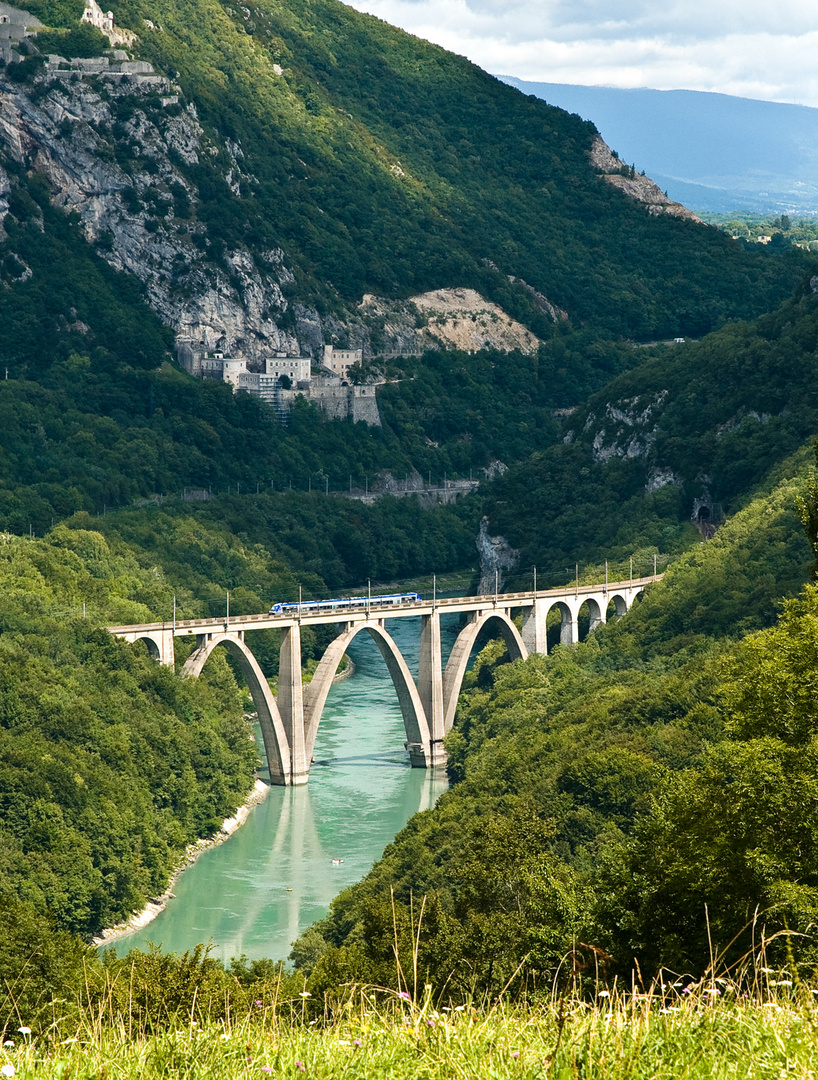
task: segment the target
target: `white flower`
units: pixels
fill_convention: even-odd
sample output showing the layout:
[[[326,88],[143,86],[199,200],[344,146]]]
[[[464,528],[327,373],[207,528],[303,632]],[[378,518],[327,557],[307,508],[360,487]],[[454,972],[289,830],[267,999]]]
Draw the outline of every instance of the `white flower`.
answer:
[[[298,994],[303,998],[307,998],[311,996],[311,993],[307,991],[303,991]]]
[[[0,1065],[0,1076],[5,1077],[14,1077],[16,1072],[15,1067],[11,1064],[7,1064]]]
[[[22,1026],[18,1028],[18,1033],[25,1035],[31,1035],[31,1028],[26,1026]]]

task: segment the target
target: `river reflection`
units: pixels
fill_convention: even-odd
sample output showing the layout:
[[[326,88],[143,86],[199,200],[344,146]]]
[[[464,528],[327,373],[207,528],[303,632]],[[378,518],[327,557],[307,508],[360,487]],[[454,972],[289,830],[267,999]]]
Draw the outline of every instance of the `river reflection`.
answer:
[[[267,799],[250,814],[247,822],[230,840],[206,853],[176,881],[176,899],[145,929],[120,940],[113,946],[120,955],[153,941],[167,951],[185,951],[200,942],[212,942],[212,955],[228,961],[232,956],[287,958],[292,942],[305,927],[323,916],[336,893],[363,877],[412,814],[430,807],[448,785],[444,774],[410,769],[404,748],[405,734],[396,695],[380,652],[367,634],[360,634],[348,650],[357,667],[354,677],[331,688],[319,730],[309,785],[292,788],[271,787]],[[417,673],[420,619],[387,619],[387,626],[410,666]],[[443,632],[444,658],[455,638]],[[457,616],[442,617],[443,628],[456,621]]]

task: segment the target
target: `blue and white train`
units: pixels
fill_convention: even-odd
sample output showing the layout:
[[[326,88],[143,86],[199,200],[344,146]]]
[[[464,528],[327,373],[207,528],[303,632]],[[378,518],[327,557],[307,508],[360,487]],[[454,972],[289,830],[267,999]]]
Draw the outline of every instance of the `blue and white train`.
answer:
[[[269,614],[302,614],[352,610],[380,609],[421,602],[423,597],[416,593],[390,594],[389,595],[342,598],[327,600],[311,600],[289,603],[277,603],[271,607]]]

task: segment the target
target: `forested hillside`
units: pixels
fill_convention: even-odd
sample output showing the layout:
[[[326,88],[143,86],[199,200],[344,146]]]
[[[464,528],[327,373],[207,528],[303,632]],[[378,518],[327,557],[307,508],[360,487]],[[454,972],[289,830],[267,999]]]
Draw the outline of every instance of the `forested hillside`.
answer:
[[[439,287],[472,287],[546,339],[557,330],[551,305],[563,310],[571,322],[638,338],[703,333],[730,317],[749,317],[771,307],[791,291],[804,257],[745,247],[696,222],[650,212],[597,175],[588,157],[597,133],[592,125],[511,89],[462,59],[331,0],[229,9],[213,0],[128,0],[115,6],[115,21],[139,34],[134,54],[153,62],[181,93],[179,103],[165,104],[160,91],[86,78],[80,87],[38,74],[35,57],[9,73],[8,91],[32,97],[15,105],[35,168],[47,176],[58,200],[76,208],[86,234],[113,265],[126,266],[146,285],[151,304],[175,330],[218,343],[220,306],[233,312],[221,328],[228,349],[262,340],[318,350],[322,341],[343,340],[363,318],[358,306],[366,293],[398,299]],[[82,0],[32,0],[29,8],[49,26],[72,30],[67,37],[43,31],[43,49],[87,56],[94,50],[77,28]],[[12,190],[25,160],[13,138],[5,146]],[[367,347],[378,326],[362,329]]]
[[[571,563],[626,558],[635,547],[653,544],[666,553],[682,551],[693,535],[689,522],[695,499],[705,504],[709,520],[732,514],[774,464],[803,445],[818,428],[816,349],[818,345],[818,296],[806,282],[793,299],[752,323],[736,322],[699,341],[647,350],[642,363],[612,381],[566,419],[563,440],[521,462],[485,488],[492,531],[503,535],[521,552],[520,566],[538,565],[553,581],[562,581]]]
[[[805,445],[817,428],[818,295],[806,253],[749,247],[688,218],[648,212],[592,168],[593,125],[520,94],[458,58],[330,0],[231,8],[212,0],[120,0],[114,17],[139,35],[133,54],[154,64],[165,84],[47,76],[38,53],[0,71],[0,343],[0,872],[16,938],[5,953],[0,922],[0,977],[18,964],[29,924],[91,935],[159,892],[185,843],[210,831],[247,793],[256,759],[238,673],[216,655],[199,681],[183,681],[103,630],[113,622],[220,613],[229,589],[233,612],[262,611],[272,600],[339,593],[371,580],[474,567],[481,514],[519,551],[520,581],[534,565],[555,584],[578,562],[589,576],[638,552],[677,559],[644,603],[579,647],[510,666],[492,644],[471,672],[449,748],[454,790],[406,829],[368,878],[338,899],[324,924],[304,936],[294,954],[315,995],[352,979],[389,983],[395,938],[409,967],[414,935],[424,978],[463,997],[552,969],[578,940],[612,972],[707,964],[705,904],[717,947],[727,946],[758,907],[772,928],[808,929],[818,915],[812,787],[815,593],[811,588],[777,620],[781,596],[794,596],[809,576],[809,549],[794,509],[808,478]],[[303,350],[318,358],[325,343],[362,345],[367,361],[354,378],[382,374],[381,428],[328,420],[301,401],[285,427],[265,404],[222,384],[192,380],[171,358],[177,331],[229,348]],[[388,306],[364,318],[364,295],[400,300],[439,287],[476,289],[538,336],[532,351],[444,350],[372,359],[390,338]],[[457,505],[422,510],[417,499],[344,500],[339,493],[378,477],[466,475],[485,469],[497,477]],[[82,0],[31,0],[44,24],[39,51],[94,56],[106,43],[78,23]],[[276,634],[260,632],[252,643],[266,676],[277,676]],[[704,546],[690,519],[700,504],[720,528]],[[315,660],[325,640],[305,630],[302,661]],[[257,976],[239,961],[236,980],[247,989]],[[670,347],[652,338],[702,337]]]
[[[412,820],[365,880],[338,896],[327,919],[304,935],[292,955],[311,976],[313,993],[350,980],[389,982],[397,933],[402,969],[457,997],[488,988],[551,986],[555,971],[572,948],[591,979],[630,974],[635,960],[648,980],[661,965],[696,975],[716,956],[729,963],[742,956],[753,938],[787,927],[807,937],[768,951],[768,963],[784,962],[788,947],[809,972],[817,959],[810,931],[818,908],[818,867],[814,855],[815,625],[818,600],[814,586],[786,606],[778,625],[772,627],[781,594],[794,593],[810,573],[809,545],[799,526],[795,504],[804,487],[805,463],[788,462],[785,473],[797,473],[756,498],[709,542],[681,558],[622,621],[608,625],[579,647],[508,664],[502,642],[485,649],[470,676],[448,743],[454,787],[432,810]]]
[[[130,552],[113,553],[99,533],[56,527],[47,541],[1,535],[0,544],[0,858],[3,895],[24,898],[38,910],[50,912],[59,925],[87,937],[120,920],[165,888],[169,874],[187,843],[216,829],[248,791],[257,754],[251,731],[242,716],[243,699],[223,657],[215,657],[200,680],[182,681],[138,650],[112,639],[103,628],[106,621],[130,621],[161,615],[167,587],[158,568],[141,567]]]

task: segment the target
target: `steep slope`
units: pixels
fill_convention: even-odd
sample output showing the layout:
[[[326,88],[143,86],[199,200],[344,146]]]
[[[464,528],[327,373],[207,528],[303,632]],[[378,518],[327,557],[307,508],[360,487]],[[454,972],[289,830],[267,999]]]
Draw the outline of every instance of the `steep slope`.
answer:
[[[818,336],[818,279],[812,277],[791,301],[753,323],[734,323],[700,341],[651,350],[642,364],[619,377],[566,419],[563,440],[497,478],[487,489],[490,526],[521,551],[520,566],[535,564],[559,582],[575,561],[624,558],[637,546],[653,544],[665,551],[678,551],[696,535],[688,523],[716,525],[735,510],[767,471],[810,438],[818,426],[816,354]]]
[[[549,993],[567,954],[573,956],[577,980],[587,975],[591,988],[642,965],[635,977],[652,978],[661,963],[678,972],[699,973],[721,949],[732,962],[750,946],[753,911],[770,932],[788,925],[806,936],[767,954],[767,963],[815,962],[810,926],[818,906],[818,870],[814,842],[815,620],[818,601],[814,588],[786,610],[782,624],[732,645],[739,634],[775,623],[779,595],[797,593],[810,572],[810,549],[794,508],[809,467],[804,459],[786,463],[787,480],[773,481],[710,542],[683,556],[627,616],[600,629],[586,644],[508,664],[503,642],[490,644],[468,676],[455,727],[447,740],[455,785],[432,810],[413,818],[364,880],[336,897],[328,917],[304,935],[294,951],[314,994],[352,979],[383,984],[398,959],[406,974],[460,999],[513,986],[524,994]]]
[[[818,195],[814,169],[818,158],[818,108],[686,90],[623,89],[524,81],[510,76],[500,76],[508,84],[594,122],[610,145],[618,150],[623,160],[647,171],[673,197],[697,211],[726,212],[737,209],[763,212],[814,211]]]
[[[515,92],[465,61],[331,1],[232,9],[210,0],[135,1],[116,6],[116,21],[138,33],[137,53],[155,64],[158,78],[110,72],[74,79],[68,71],[10,73],[34,82],[5,83],[8,116],[2,126],[8,155],[46,172],[58,201],[79,211],[86,234],[113,264],[126,266],[146,283],[151,302],[175,331],[253,356],[264,349],[299,346],[314,352],[327,340],[354,340],[369,348],[371,319],[358,306],[365,295],[404,298],[444,287],[474,289],[543,338],[553,333],[556,308],[573,320],[637,337],[701,333],[727,317],[754,314],[775,304],[792,286],[799,255],[782,260],[741,246],[694,222],[657,217],[600,178],[589,157],[597,134],[591,125]],[[31,7],[46,24],[68,26],[80,15],[78,1],[35,0]],[[70,53],[72,39],[41,38]]]

